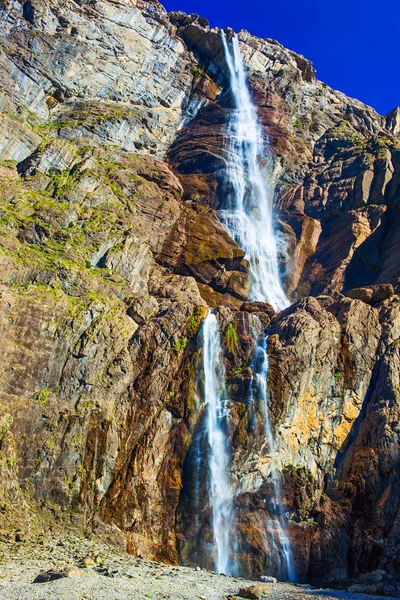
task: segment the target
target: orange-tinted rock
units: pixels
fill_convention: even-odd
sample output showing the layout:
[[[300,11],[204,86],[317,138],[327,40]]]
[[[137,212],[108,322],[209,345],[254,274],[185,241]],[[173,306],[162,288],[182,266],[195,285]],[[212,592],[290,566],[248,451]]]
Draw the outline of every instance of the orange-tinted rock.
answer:
[[[250,291],[250,278],[247,264],[243,261],[244,253],[229,235],[212,210],[202,210],[198,212],[188,208],[186,208],[180,220],[176,223],[164,245],[159,260],[162,265],[173,268],[175,272],[185,275],[191,275],[200,283],[211,287],[218,293],[227,294],[241,300],[247,299]]]

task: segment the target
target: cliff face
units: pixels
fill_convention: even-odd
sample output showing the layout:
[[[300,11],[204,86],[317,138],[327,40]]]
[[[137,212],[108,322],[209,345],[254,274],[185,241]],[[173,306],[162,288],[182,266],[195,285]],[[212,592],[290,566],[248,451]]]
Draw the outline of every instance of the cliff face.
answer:
[[[216,307],[225,347],[228,391],[232,404],[230,430],[238,537],[238,562],[244,573],[258,576],[264,569],[266,519],[265,502],[273,494],[268,451],[258,408],[247,401],[253,343],[249,332],[255,321],[269,332],[271,406],[285,510],[290,516],[290,533],[299,578],[322,582],[341,580],[381,568],[396,574],[400,567],[399,421],[400,413],[400,265],[399,254],[400,142],[397,110],[385,117],[319,82],[309,61],[271,40],[260,40],[245,32],[238,34],[262,124],[270,140],[279,222],[288,250],[281,259],[293,305],[275,316],[265,305],[247,302],[250,283],[245,255],[220,224],[216,213],[225,195],[226,126],[233,106],[219,31],[209,29],[206,20],[180,13],[167,14],[159,3],[139,1],[12,1],[1,5],[0,117],[3,134],[0,139],[1,312],[0,467],[1,528],[4,532],[22,530],[31,536],[55,527],[88,530],[126,544],[129,551],[170,562],[197,560],[208,565],[206,542],[211,536],[209,507],[205,502],[193,516],[192,445],[205,413],[198,397],[196,375],[201,357],[196,338],[208,306]],[[204,546],[192,547],[200,528]]]

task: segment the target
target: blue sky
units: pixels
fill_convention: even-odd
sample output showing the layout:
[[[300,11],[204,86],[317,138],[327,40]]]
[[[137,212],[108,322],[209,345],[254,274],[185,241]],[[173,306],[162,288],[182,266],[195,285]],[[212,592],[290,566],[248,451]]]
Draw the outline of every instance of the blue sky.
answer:
[[[160,0],[167,10],[182,10],[188,13],[194,12],[209,19],[211,26],[230,26],[235,30],[246,29],[257,36],[274,38],[287,47],[303,55],[312,61],[317,71],[317,77],[331,86],[374,107],[380,114],[385,114],[400,103],[400,0],[249,0],[245,1],[225,0]]]

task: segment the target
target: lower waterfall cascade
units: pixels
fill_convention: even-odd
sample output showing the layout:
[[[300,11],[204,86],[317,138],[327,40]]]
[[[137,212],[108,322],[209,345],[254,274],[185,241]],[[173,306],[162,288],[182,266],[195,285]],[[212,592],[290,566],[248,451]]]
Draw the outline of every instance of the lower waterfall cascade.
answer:
[[[252,101],[237,37],[228,42],[222,31],[223,43],[235,105],[227,131],[228,149],[226,176],[230,191],[227,195],[225,204],[219,212],[219,218],[246,255],[249,264],[251,279],[251,300],[270,303],[277,312],[290,304],[282,287],[279,269],[279,249],[281,241],[274,224],[272,205],[273,189],[270,170],[264,165],[268,158],[265,144],[255,106]],[[229,420],[229,412],[225,410],[225,372],[217,318],[211,310],[202,327],[203,353],[204,397],[208,446],[207,454],[209,482],[208,491],[212,520],[214,567],[218,573],[236,574],[238,567],[235,562],[237,542],[234,526],[235,520],[232,490],[230,484],[230,456],[225,422]],[[264,428],[271,464],[270,470],[274,496],[273,506],[269,507],[268,533],[273,545],[265,548],[266,563],[275,565],[273,569],[266,568],[266,574],[276,574],[280,580],[292,581],[296,579],[289,539],[286,531],[279,480],[276,473],[274,437],[269,412],[267,335],[260,332],[259,322],[251,328],[255,350],[252,365],[251,394],[263,416]]]
[[[228,472],[230,459],[224,427],[224,420],[228,415],[226,411],[225,382],[225,371],[218,322],[214,314],[210,312],[204,322],[202,330],[203,342],[203,360],[204,394],[207,414],[206,421],[206,427],[209,457],[209,495],[212,511],[212,526],[215,549],[215,568],[217,572],[231,575],[235,575],[235,567],[233,558],[234,550],[234,542],[231,535],[234,525],[234,514],[231,489]]]
[[[284,519],[284,515],[282,511],[282,499],[279,481],[277,477],[275,459],[276,453],[275,444],[271,422],[268,403],[268,388],[267,383],[269,363],[268,360],[267,345],[268,339],[267,335],[262,335],[258,341],[254,355],[253,363],[255,392],[261,404],[263,412],[265,432],[271,457],[271,476],[274,495],[274,499],[273,506],[269,508],[272,515],[269,520],[272,543],[272,548],[268,550],[273,554],[276,560],[276,573],[280,580],[295,581],[296,577],[293,561],[292,553],[289,540],[285,530]]]

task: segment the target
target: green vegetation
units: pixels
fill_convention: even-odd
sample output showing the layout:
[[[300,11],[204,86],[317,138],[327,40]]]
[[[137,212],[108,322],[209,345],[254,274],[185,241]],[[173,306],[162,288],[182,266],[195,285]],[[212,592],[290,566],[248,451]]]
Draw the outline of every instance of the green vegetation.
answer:
[[[183,337],[175,343],[173,344],[172,348],[177,351],[180,351],[185,349],[188,341],[186,337]]]
[[[362,136],[358,135],[353,129],[348,121],[342,120],[337,128],[341,136],[342,137],[355,145],[362,146],[366,144],[366,139]]]
[[[206,309],[201,306],[196,306],[190,319],[187,328],[187,335],[190,337],[197,335],[203,320],[206,315]]]
[[[229,323],[229,324],[226,329],[224,335],[225,345],[227,349],[230,354],[235,354],[236,350],[237,349],[239,340],[238,339],[238,335],[233,323]]]
[[[2,419],[0,420],[4,423],[0,426],[0,442],[3,440],[9,429],[13,421],[13,419],[11,415],[4,415]]]
[[[192,62],[190,64],[190,69],[193,76],[195,77],[204,75],[204,72],[196,63]]]
[[[33,400],[41,405],[46,405],[48,402],[51,392],[51,390],[46,386],[42,388],[33,393]]]

